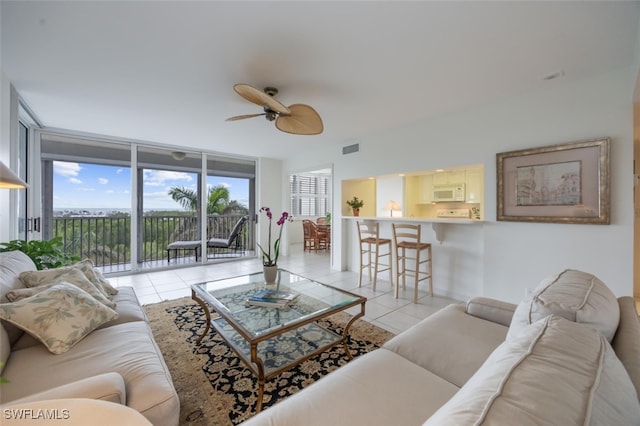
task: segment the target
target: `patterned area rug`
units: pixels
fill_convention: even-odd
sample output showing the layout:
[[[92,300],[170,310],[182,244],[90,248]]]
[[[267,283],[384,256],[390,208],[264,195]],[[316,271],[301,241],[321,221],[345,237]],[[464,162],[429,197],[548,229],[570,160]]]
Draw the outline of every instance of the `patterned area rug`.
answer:
[[[241,423],[253,416],[257,395],[257,378],[235,354],[219,335],[212,329],[198,346],[195,342],[205,327],[206,319],[201,307],[188,298],[144,306],[156,341],[161,350],[169,369],[181,403],[180,425],[232,425]],[[263,410],[291,395],[348,362],[341,344],[333,348],[310,359],[290,370],[286,371],[266,382],[263,404]],[[350,329],[349,349],[354,358],[377,348],[394,335],[363,320],[357,320]],[[350,317],[347,313],[337,313],[320,324],[340,334]]]

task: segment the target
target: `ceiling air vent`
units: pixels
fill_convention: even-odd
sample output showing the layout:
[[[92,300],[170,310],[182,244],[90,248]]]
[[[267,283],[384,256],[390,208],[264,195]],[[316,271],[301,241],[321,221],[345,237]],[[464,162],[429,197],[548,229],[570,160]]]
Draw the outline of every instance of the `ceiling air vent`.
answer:
[[[343,147],[342,150],[343,155],[351,154],[354,153],[359,152],[359,143],[355,143],[357,144],[354,144],[346,146]]]

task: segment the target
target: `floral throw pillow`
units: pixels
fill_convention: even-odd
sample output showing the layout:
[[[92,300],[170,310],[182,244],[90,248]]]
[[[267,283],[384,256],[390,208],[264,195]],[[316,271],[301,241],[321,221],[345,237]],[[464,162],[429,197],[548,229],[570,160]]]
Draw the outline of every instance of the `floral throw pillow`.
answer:
[[[0,318],[11,323],[32,335],[44,344],[51,353],[58,354],[65,353],[86,336],[101,325],[118,317],[118,313],[99,302],[82,289],[67,283],[60,283],[33,296],[11,303],[0,304]]]
[[[14,302],[37,294],[44,290],[62,282],[71,284],[85,291],[101,303],[114,310],[117,305],[105,296],[102,291],[85,276],[81,270],[73,268],[57,276],[51,283],[45,284],[35,287],[30,287],[11,290],[5,295],[9,301]]]
[[[34,287],[51,283],[62,275],[73,269],[78,269],[85,275],[87,279],[97,287],[105,297],[110,298],[112,295],[117,294],[117,290],[110,285],[102,275],[98,276],[92,262],[88,259],[67,266],[53,269],[34,271],[29,271],[21,273],[19,278],[26,287]]]
[[[101,284],[105,292],[110,296],[112,296],[118,294],[118,290],[110,284],[108,280],[106,280],[104,276],[100,270],[94,267],[93,268],[93,272],[95,276],[97,281]]]

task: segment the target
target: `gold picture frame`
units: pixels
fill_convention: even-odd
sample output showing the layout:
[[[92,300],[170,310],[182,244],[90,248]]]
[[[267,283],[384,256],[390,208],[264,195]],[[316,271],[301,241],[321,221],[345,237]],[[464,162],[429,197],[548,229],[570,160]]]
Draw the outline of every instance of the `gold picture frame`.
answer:
[[[497,174],[497,221],[515,221],[578,224],[610,224],[610,138],[600,138],[556,145],[500,153],[496,154]]]

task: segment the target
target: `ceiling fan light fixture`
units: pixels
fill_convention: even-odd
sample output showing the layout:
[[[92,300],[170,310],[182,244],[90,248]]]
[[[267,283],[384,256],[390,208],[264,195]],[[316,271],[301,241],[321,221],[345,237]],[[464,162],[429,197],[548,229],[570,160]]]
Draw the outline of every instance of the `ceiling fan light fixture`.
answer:
[[[183,160],[186,156],[186,153],[181,151],[173,151],[171,154],[174,159],[178,161],[179,161]]]

